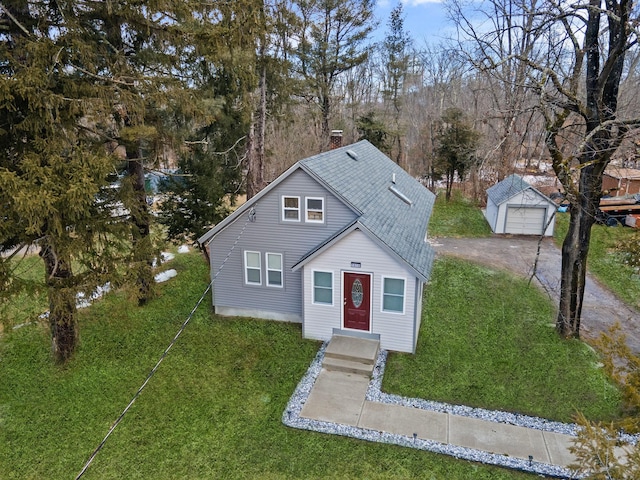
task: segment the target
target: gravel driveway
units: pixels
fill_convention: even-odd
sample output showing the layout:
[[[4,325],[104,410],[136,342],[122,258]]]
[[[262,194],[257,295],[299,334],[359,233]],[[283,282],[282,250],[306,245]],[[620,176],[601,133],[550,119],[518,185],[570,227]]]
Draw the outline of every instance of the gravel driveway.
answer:
[[[537,248],[538,238],[528,237],[513,237],[494,236],[485,238],[431,238],[430,242],[438,255],[450,255],[470,260],[490,266],[511,271],[527,278],[531,276]],[[592,276],[588,276],[586,285],[581,324],[581,334],[587,338],[595,338],[618,321],[627,336],[627,342],[634,352],[640,353],[640,313],[626,305],[614,295],[595,281]],[[540,256],[538,263],[536,284],[542,287],[557,304],[559,300],[560,284],[561,252],[549,237],[542,241]]]

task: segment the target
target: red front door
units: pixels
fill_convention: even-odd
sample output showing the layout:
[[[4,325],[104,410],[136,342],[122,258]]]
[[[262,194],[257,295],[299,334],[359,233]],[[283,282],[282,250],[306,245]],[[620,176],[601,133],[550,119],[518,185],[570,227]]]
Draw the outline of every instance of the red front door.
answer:
[[[344,323],[344,328],[370,331],[370,294],[371,276],[367,274],[354,273],[344,272],[343,293]]]

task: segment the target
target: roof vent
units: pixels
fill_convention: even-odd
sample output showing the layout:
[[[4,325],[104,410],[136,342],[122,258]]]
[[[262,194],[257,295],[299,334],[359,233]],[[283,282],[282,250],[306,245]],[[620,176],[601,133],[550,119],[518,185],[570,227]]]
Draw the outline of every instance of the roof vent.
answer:
[[[358,156],[356,152],[350,149],[346,151],[347,155],[352,158],[352,159],[357,161],[358,160]]]
[[[413,204],[412,200],[405,195],[401,192],[394,186],[389,186],[388,189],[395,195],[402,200],[402,201],[411,206]]]
[[[396,174],[394,173],[392,173],[392,183],[395,184],[396,182]]]

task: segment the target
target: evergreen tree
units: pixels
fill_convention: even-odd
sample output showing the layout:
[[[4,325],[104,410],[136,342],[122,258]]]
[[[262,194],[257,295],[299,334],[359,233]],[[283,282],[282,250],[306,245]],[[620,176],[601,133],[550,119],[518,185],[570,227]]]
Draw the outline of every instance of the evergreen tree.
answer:
[[[1,21],[4,28],[0,40],[0,97],[2,106],[0,112],[0,200],[3,218],[0,224],[0,250],[4,253],[15,247],[38,244],[43,261],[50,308],[49,319],[54,359],[63,363],[71,357],[77,343],[76,294],[81,291],[89,293],[98,285],[112,278],[123,257],[123,224],[112,215],[120,191],[109,188],[109,176],[117,162],[104,148],[104,139],[93,131],[94,120],[105,115],[109,101],[115,94],[112,83],[93,67],[99,63],[95,48],[91,48],[74,4],[42,1],[37,3],[15,2],[4,6]],[[8,259],[1,257],[0,284],[9,288],[17,283]]]
[[[80,11],[80,18],[88,32],[92,33],[99,49],[100,69],[116,80],[117,94],[112,99],[111,112],[100,126],[103,132],[126,152],[125,178],[121,187],[127,192],[125,205],[129,212],[132,245],[128,273],[136,285],[136,295],[140,304],[144,304],[153,294],[152,262],[157,253],[151,238],[151,218],[145,188],[145,174],[147,169],[157,167],[157,158],[171,142],[176,127],[170,120],[176,109],[183,113],[195,100],[189,96],[180,72],[184,58],[180,54],[187,46],[182,42],[186,32],[183,22],[189,13],[180,2],[167,0],[150,6],[147,2],[97,2],[93,7]]]
[[[450,200],[453,182],[456,174],[462,180],[473,165],[475,161],[474,153],[478,143],[479,135],[465,120],[461,110],[453,108],[445,111],[441,119],[441,126],[437,142],[435,169],[443,173],[446,179],[446,201]]]
[[[413,41],[404,28],[403,5],[400,1],[391,13],[388,24],[389,30],[383,43],[384,67],[384,87],[383,94],[391,109],[391,116],[393,120],[393,131],[391,135],[391,147],[396,163],[400,164],[404,153],[402,141],[404,128],[401,123],[405,90],[405,81],[409,72],[410,60],[410,49]]]
[[[233,149],[227,152],[212,152],[206,142],[206,132],[203,132],[205,141],[194,143],[188,151],[183,153],[179,162],[179,174],[170,175],[168,181],[164,182],[161,188],[167,198],[163,201],[160,221],[167,226],[169,239],[193,241],[203,234],[213,225],[224,219],[228,215],[237,195],[241,188],[240,160]]]
[[[382,121],[378,119],[374,111],[371,111],[357,118],[357,128],[359,135],[359,139],[363,139],[368,141],[384,153],[389,154],[390,152],[390,148],[388,142],[389,133],[386,127]]]
[[[203,20],[193,31],[192,40],[197,47],[190,52],[184,63],[190,81],[188,86],[200,100],[199,115],[186,119],[184,128],[187,147],[179,150],[179,164],[182,177],[174,177],[165,184],[166,199],[162,206],[161,220],[167,227],[171,238],[192,239],[223,218],[241,189],[242,166],[247,166],[247,176],[251,176],[258,167],[247,158],[255,154],[254,144],[248,141],[255,108],[254,96],[258,86],[258,69],[262,72],[259,51],[267,35],[262,0],[243,0],[212,5],[212,10],[200,14]]]

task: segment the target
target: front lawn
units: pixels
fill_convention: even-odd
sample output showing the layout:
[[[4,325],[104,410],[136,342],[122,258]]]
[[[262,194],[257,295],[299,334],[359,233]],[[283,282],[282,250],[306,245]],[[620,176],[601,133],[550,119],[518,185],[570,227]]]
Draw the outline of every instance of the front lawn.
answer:
[[[288,399],[316,353],[320,344],[302,339],[299,325],[245,319],[222,319],[210,314],[205,302],[148,385],[94,461],[83,479],[340,478],[410,478],[502,480],[536,478],[523,473],[457,460],[451,457],[399,447],[292,429],[280,423]],[[141,309],[129,301],[123,292],[115,292],[80,313],[81,345],[74,360],[65,369],[54,366],[50,360],[48,330],[43,323],[7,331],[0,339],[0,476],[4,479],[73,479],[132,397],[201,294],[208,282],[207,267],[199,254],[180,255],[167,266],[178,270],[178,277],[160,286],[160,296]]]
[[[385,391],[406,396],[528,414],[561,421],[571,421],[576,411],[581,411],[591,420],[610,420],[620,415],[620,394],[597,366],[598,359],[593,351],[579,340],[562,340],[554,330],[554,308],[545,295],[522,279],[505,272],[451,258],[436,260],[431,282],[426,289],[426,299],[416,355],[391,353],[382,386]]]

